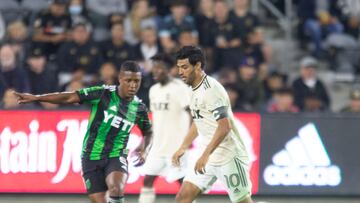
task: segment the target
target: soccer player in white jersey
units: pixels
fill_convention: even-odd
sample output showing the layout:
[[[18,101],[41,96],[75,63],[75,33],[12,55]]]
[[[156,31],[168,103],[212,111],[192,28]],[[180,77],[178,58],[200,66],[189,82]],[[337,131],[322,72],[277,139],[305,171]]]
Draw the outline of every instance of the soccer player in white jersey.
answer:
[[[182,179],[185,175],[186,159],[181,167],[174,167],[171,160],[172,156],[180,146],[189,129],[190,125],[191,117],[188,110],[190,101],[191,89],[181,80],[170,76],[170,69],[175,66],[175,61],[170,55],[164,54],[158,54],[152,57],[153,65],[152,71],[154,79],[157,83],[152,86],[149,91],[150,109],[152,113],[153,123],[153,130],[154,134],[152,146],[143,169],[146,175],[144,179],[144,185],[140,192],[139,203],[151,203],[155,202],[155,192],[153,186],[153,184],[157,176],[164,176],[170,181]]]
[[[200,143],[203,150],[202,154],[198,159],[193,170],[189,170],[190,173],[186,174],[181,188],[176,197],[176,203],[191,203],[200,193],[210,189],[213,183],[218,179],[225,185],[231,202],[238,203],[252,203],[251,194],[251,183],[249,177],[248,165],[249,166],[247,153],[234,122],[234,117],[231,108],[228,96],[223,86],[213,78],[205,74],[203,70],[204,66],[205,58],[201,49],[193,46],[185,46],[177,52],[176,61],[179,70],[179,74],[183,81],[191,86],[193,90],[190,104],[190,108],[193,119],[191,127],[182,144],[172,158],[174,165],[179,165],[181,162],[180,158],[190,146],[194,139],[200,134]]]

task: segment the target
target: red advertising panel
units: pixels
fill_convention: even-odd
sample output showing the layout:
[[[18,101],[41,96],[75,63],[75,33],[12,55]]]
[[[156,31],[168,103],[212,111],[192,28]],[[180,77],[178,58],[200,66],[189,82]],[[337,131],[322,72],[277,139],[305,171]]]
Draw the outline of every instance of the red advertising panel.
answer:
[[[87,127],[89,113],[84,111],[0,111],[0,192],[68,193],[82,193],[86,191],[81,176],[81,161],[80,157],[83,137],[85,134]],[[260,116],[257,114],[236,114],[236,124],[246,145],[250,156],[251,163],[251,178],[253,185],[253,194],[258,191],[259,158],[260,144]],[[141,168],[136,168],[129,164],[129,175],[128,184],[126,188],[126,193],[139,193],[142,184],[143,174]],[[156,192],[164,194],[175,194],[179,188],[178,182],[169,182],[164,178],[160,178],[155,182]],[[130,137],[128,146],[131,152],[141,141],[140,133],[136,128]],[[210,193],[219,194],[225,194],[224,188],[217,182]],[[193,151],[197,151],[195,142]]]

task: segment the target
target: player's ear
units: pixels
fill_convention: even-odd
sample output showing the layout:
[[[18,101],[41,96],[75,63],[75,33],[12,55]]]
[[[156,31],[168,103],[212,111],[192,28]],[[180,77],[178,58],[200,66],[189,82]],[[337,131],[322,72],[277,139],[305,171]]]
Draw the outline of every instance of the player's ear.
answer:
[[[201,62],[197,62],[195,65],[195,69],[199,71],[201,71]]]

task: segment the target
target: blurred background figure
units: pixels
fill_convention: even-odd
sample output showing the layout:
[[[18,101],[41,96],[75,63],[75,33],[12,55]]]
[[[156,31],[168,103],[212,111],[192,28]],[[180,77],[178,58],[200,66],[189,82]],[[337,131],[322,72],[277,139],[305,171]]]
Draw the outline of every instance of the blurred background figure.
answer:
[[[59,72],[70,73],[70,74],[76,69],[80,67],[87,73],[85,74],[93,75],[97,73],[103,61],[102,53],[99,48],[97,43],[92,40],[91,35],[92,27],[88,22],[84,21],[85,22],[79,22],[73,25],[72,32],[72,37],[71,41],[64,43],[59,50],[57,58],[57,62],[59,66]]]
[[[160,40],[165,52],[170,53],[174,52],[178,42],[180,31],[186,29],[191,30],[193,35],[197,40],[198,36],[198,33],[196,29],[195,24],[194,18],[190,15],[188,15],[188,8],[185,2],[180,0],[174,0],[171,5],[170,9],[172,13],[164,18],[161,24],[159,32]]]
[[[324,84],[317,76],[316,68],[318,67],[318,63],[316,59],[312,57],[304,57],[300,63],[300,75],[293,83],[292,87],[294,91],[294,96],[296,105],[302,110],[305,110],[305,104],[308,104],[308,108],[310,105],[310,109],[313,109],[315,105],[316,107],[321,105],[321,109],[328,109],[330,104],[330,99]]]
[[[91,21],[94,25],[94,40],[97,41],[102,41],[109,37],[108,29],[109,23],[109,17],[113,14],[115,14],[125,16],[128,11],[128,7],[127,0],[87,0],[86,2],[86,6],[88,10],[88,14],[91,20]]]
[[[0,73],[3,77],[2,78],[8,88],[12,88],[18,91],[28,92],[29,90],[28,77],[22,66],[17,62],[15,53],[11,46],[9,44],[5,44],[1,46],[0,51]]]
[[[351,89],[349,100],[347,106],[341,109],[341,112],[350,113],[360,113],[360,89],[356,88],[352,90]]]
[[[283,88],[279,89],[274,92],[272,100],[271,99],[270,103],[267,108],[267,112],[272,113],[297,113],[299,112],[299,108],[294,104],[294,98],[292,90],[289,88]]]
[[[7,43],[11,46],[16,55],[16,56],[18,63],[23,64],[26,59],[26,52],[29,48],[30,47],[29,36],[30,38],[29,33],[27,28],[25,24],[21,21],[14,21],[7,26],[7,34],[4,40]]]
[[[106,62],[110,62],[113,63],[119,70],[122,63],[127,60],[133,60],[135,59],[134,48],[125,41],[124,34],[124,27],[122,23],[121,22],[117,22],[112,25],[111,30],[111,39],[105,41],[101,43],[101,51]]]
[[[118,72],[114,64],[113,64],[109,62],[108,63],[104,63],[101,67],[99,71],[100,81],[97,83],[100,85],[104,84],[107,85],[119,85],[118,78]]]
[[[156,28],[156,21],[154,17],[153,18],[154,11],[153,9],[149,7],[149,2],[146,0],[137,0],[132,4],[132,8],[127,16],[124,21],[124,25],[125,39],[128,43],[132,45],[136,45],[140,41],[142,28],[147,27],[152,27]]]
[[[71,28],[72,22],[71,18],[67,12],[67,6],[68,0],[52,0],[50,5],[48,9],[40,13],[36,19],[34,23],[34,34],[32,38],[34,44],[39,47],[43,49],[45,54],[51,60],[55,60],[57,51],[61,44],[62,43],[68,40],[69,36],[69,32]]]
[[[263,87],[260,80],[258,78],[254,60],[251,58],[245,58],[242,63],[239,67],[238,72],[239,77],[237,83],[239,93],[240,97],[240,101],[241,109],[244,111],[257,111],[263,101],[264,97]]]
[[[32,48],[29,57],[28,55],[26,70],[29,77],[30,92],[36,94],[44,94],[50,92],[54,92],[58,91],[58,83],[57,70],[53,63],[48,63],[46,56],[40,48]],[[55,109],[59,105],[47,103],[40,103],[41,106],[46,109]]]

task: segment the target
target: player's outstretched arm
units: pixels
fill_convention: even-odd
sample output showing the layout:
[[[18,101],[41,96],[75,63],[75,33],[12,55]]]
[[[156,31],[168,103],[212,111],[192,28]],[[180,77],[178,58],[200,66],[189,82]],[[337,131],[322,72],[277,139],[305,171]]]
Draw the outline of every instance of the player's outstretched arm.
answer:
[[[36,102],[36,101],[41,102],[47,102],[55,104],[64,104],[79,103],[80,99],[78,95],[75,91],[71,92],[60,92],[45,94],[39,95],[35,95],[27,93],[21,93],[15,92],[13,93],[17,96],[18,102],[18,103],[23,104],[23,103]]]
[[[180,166],[180,159],[184,154],[186,151],[191,145],[193,141],[198,135],[197,129],[195,124],[194,121],[191,125],[190,129],[183,142],[179,149],[175,152],[172,158],[172,162],[174,166]]]

